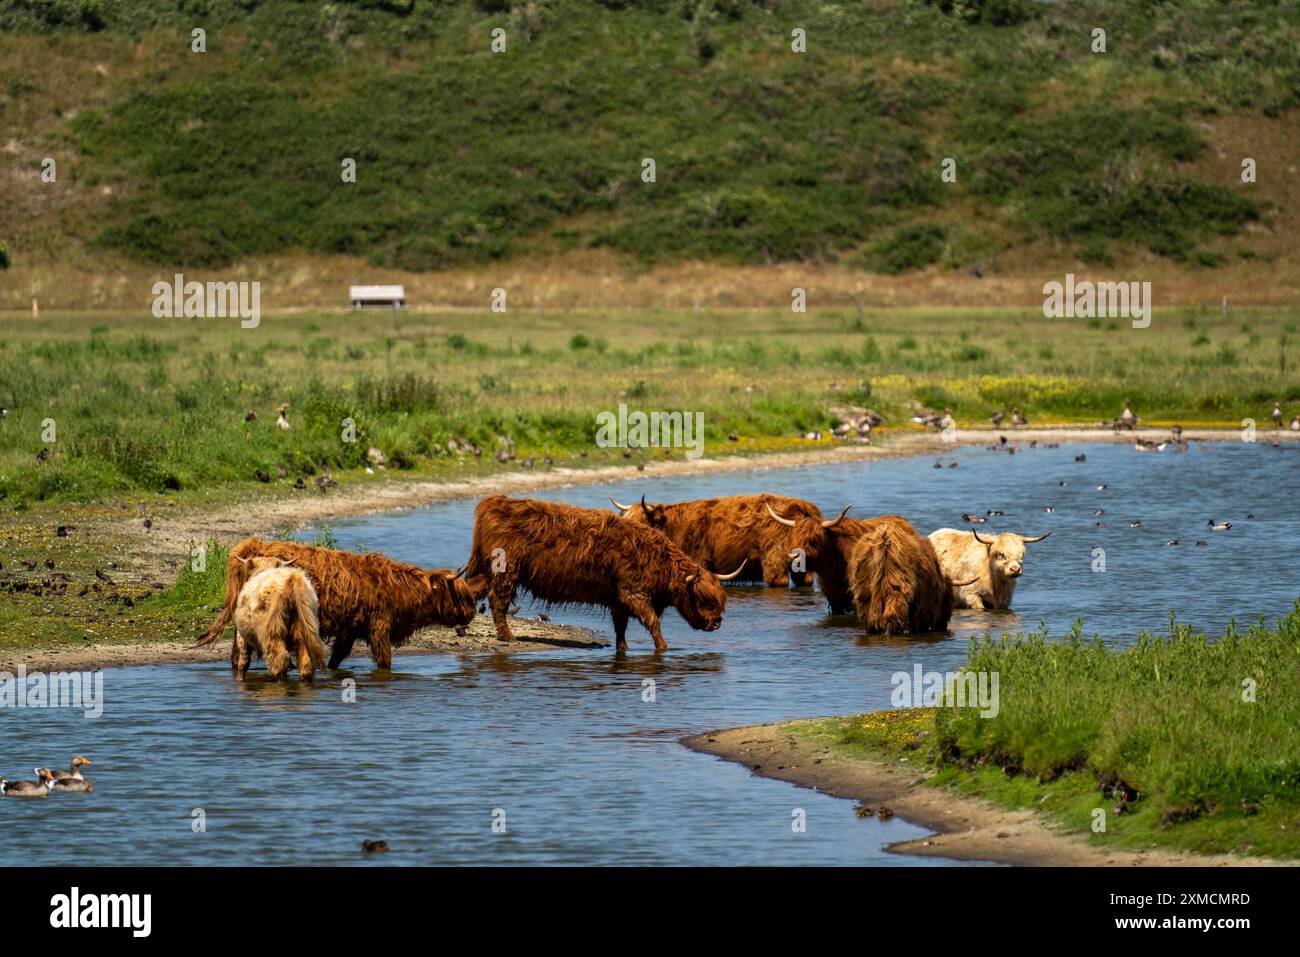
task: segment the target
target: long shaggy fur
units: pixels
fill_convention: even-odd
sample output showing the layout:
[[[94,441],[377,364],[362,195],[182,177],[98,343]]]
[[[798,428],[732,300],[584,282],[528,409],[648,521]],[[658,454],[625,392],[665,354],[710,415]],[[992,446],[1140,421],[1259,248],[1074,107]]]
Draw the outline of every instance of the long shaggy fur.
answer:
[[[952,613],[952,586],[941,569],[934,546],[905,520],[897,516],[884,516],[865,523],[869,526],[856,541],[850,565],[850,581],[855,609],[866,630],[873,633],[906,634],[938,631],[946,628]]]
[[[820,521],[822,516],[815,504],[796,498],[763,493],[696,500],[670,504],[636,503],[621,513],[624,519],[649,525],[663,532],[691,558],[711,569],[729,572],[745,563],[739,581],[762,582],[775,587],[786,587],[792,579],[798,587],[806,584],[810,573],[792,571],[789,557],[793,528],[771,521],[767,507],[791,519],[808,518]]]
[[[312,682],[315,669],[325,667],[326,651],[319,634],[317,594],[305,573],[291,566],[280,565],[278,558],[258,558],[251,563],[252,574],[238,595],[234,617],[236,628],[235,672],[238,678],[243,678],[253,657],[265,657],[270,680],[282,680],[292,663],[296,663],[300,681]]]
[[[219,639],[233,614],[239,593],[250,575],[249,559],[267,556],[289,562],[307,574],[314,585],[319,599],[320,636],[333,642],[328,665],[335,668],[348,656],[355,641],[365,641],[377,668],[391,669],[392,648],[402,646],[416,630],[434,624],[464,627],[474,617],[476,600],[468,586],[450,569],[425,570],[373,553],[359,554],[293,543],[249,538],[232,549],[228,560],[226,598],[221,612],[198,643],[203,646]]]
[[[990,535],[946,528],[933,531],[928,537],[936,550],[945,573],[953,580],[960,582],[976,579],[972,584],[953,588],[955,607],[981,610],[1010,608],[1016,586],[1024,567],[1025,543],[1039,540],[1008,532]]]
[[[513,638],[505,615],[519,588],[548,603],[599,605],[611,610],[618,647],[626,648],[625,631],[630,617],[639,621],[653,636],[657,650],[666,648],[660,628],[660,616],[671,604],[694,629],[713,631],[721,625],[727,594],[716,576],[689,557],[664,534],[645,525],[626,521],[607,511],[580,508],[564,504],[494,495],[484,498],[476,508],[472,550],[465,576],[476,597],[488,596],[499,638],[506,640]]]
[[[808,572],[816,574],[831,614],[848,615],[854,612],[853,594],[850,586],[849,575],[854,548],[858,539],[867,529],[871,521],[842,517],[830,528],[823,527],[821,518],[815,517],[796,518],[796,527],[783,526],[768,517],[768,522],[788,530],[790,550],[797,549],[802,552]],[[780,516],[780,510],[774,509]]]

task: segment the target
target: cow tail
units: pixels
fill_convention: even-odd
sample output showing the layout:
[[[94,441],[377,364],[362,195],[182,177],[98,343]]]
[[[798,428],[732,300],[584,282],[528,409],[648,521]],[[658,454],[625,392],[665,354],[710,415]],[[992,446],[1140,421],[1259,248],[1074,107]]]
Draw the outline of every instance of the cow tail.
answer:
[[[247,564],[239,560],[233,551],[228,558],[227,566],[226,589],[224,603],[217,617],[198,641],[195,646],[204,646],[212,644],[220,638],[233,615],[239,594],[247,578]]]
[[[292,607],[293,620],[290,633],[296,647],[306,649],[315,669],[324,669],[327,657],[326,649],[320,637],[318,612],[314,595],[303,573],[292,575],[288,591],[287,601]]]

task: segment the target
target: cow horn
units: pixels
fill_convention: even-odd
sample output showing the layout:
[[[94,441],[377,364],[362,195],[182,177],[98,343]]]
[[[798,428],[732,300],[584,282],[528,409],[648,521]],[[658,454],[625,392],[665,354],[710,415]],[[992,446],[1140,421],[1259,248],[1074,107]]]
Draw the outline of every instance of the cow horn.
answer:
[[[972,529],[972,534],[976,540],[982,544],[987,545],[991,545],[995,542],[992,539],[988,540],[981,538],[979,534],[976,530]]]
[[[633,506],[626,505],[619,502],[611,496],[608,496],[613,505],[622,512],[628,511]]]
[[[459,578],[464,575],[468,568],[468,562],[458,568],[455,573],[452,577]]]
[[[770,504],[766,504],[765,506],[772,518],[781,523],[788,526],[793,527],[797,524],[795,521],[779,515],[771,508]]]
[[[965,587],[976,583],[980,580],[978,576],[967,581],[962,582],[950,581],[953,587]]]
[[[442,576],[445,580],[450,581],[454,580],[462,574],[463,569],[453,571],[449,570],[442,573]]]
[[[845,516],[847,512],[853,507],[852,504],[848,504],[844,508],[835,519],[829,520],[825,520],[821,523],[823,528],[831,528],[838,524]]]
[[[648,511],[648,507],[644,493],[642,494],[640,504],[643,510],[644,511]]]
[[[244,564],[248,564],[250,561],[250,559],[239,556],[234,556],[237,560]]]
[[[1051,535],[1051,530],[1049,532],[1037,537],[1027,537],[1021,536],[1021,541],[1026,544],[1038,542]]]
[[[699,577],[698,573],[694,573],[687,576],[685,580],[686,584],[690,585],[694,583]]]
[[[735,579],[741,572],[744,568],[748,560],[746,558],[732,573],[725,575],[716,575],[720,581],[727,581]]]

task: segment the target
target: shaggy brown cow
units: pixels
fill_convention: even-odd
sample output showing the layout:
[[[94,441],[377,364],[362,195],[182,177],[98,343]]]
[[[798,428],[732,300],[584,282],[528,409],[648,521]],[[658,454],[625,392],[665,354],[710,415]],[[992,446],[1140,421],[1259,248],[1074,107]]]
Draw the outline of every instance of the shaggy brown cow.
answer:
[[[834,519],[824,520],[819,517],[803,517],[793,519],[767,508],[770,518],[791,529],[789,539],[791,560],[801,559],[809,573],[816,573],[831,614],[844,615],[854,613],[854,603],[849,581],[849,570],[856,540],[867,530],[868,521],[845,517],[851,505],[844,508]]]
[[[944,574],[933,544],[900,516],[882,516],[866,522],[867,528],[856,541],[850,563],[850,585],[857,614],[868,633],[905,634],[939,631],[946,628],[952,613],[954,584]]]
[[[376,668],[391,669],[392,648],[402,645],[416,630],[435,623],[462,628],[473,619],[477,602],[466,583],[451,569],[426,570],[373,553],[358,554],[288,542],[248,538],[231,550],[228,562],[226,596],[222,610],[198,645],[215,643],[230,620],[251,567],[247,560],[258,557],[273,557],[292,564],[310,577],[319,598],[320,635],[333,640],[328,666],[335,669],[348,655],[357,640],[366,641]],[[237,648],[232,648],[232,667],[237,665]]]
[[[798,587],[809,583],[809,572],[791,569],[789,533],[767,519],[772,508],[790,517],[822,520],[817,506],[800,499],[763,493],[688,501],[672,504],[648,504],[643,495],[640,503],[627,506],[610,497],[625,519],[646,524],[663,532],[690,557],[710,568],[734,568],[744,562],[746,570],[740,580],[760,582],[776,587],[786,587],[792,580]]]
[[[694,629],[713,631],[721,625],[727,597],[720,582],[735,577],[741,570],[719,577],[693,560],[662,533],[644,525],[623,521],[610,513],[556,503],[495,495],[484,498],[476,507],[473,546],[465,576],[476,598],[488,595],[499,639],[513,639],[505,614],[520,587],[548,604],[598,604],[611,610],[618,650],[625,650],[628,619],[635,618],[649,631],[659,652],[667,648],[660,627],[660,615],[671,604]]]

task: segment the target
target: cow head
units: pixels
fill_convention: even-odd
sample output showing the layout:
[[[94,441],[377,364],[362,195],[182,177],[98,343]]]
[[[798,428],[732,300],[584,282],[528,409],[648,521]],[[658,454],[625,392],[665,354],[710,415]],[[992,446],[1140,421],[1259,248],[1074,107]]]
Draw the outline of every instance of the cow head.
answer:
[[[835,548],[834,536],[851,505],[847,505],[834,519],[827,520],[805,516],[793,519],[780,515],[767,505],[767,511],[772,519],[790,528],[789,545],[789,557],[792,561],[802,555],[807,571],[820,571],[828,548]]]
[[[685,620],[696,630],[715,631],[720,627],[726,604],[726,593],[720,582],[735,579],[745,567],[743,562],[736,570],[726,575],[717,575],[699,566],[674,583],[670,590],[674,605]]]
[[[990,571],[993,575],[1016,579],[1023,573],[1024,544],[1041,541],[1050,535],[1050,531],[1041,536],[1027,537],[1014,533],[1002,533],[991,536],[981,536],[977,531],[971,530],[975,540],[986,547]]]
[[[433,569],[425,571],[425,578],[430,590],[431,599],[439,611],[443,623],[461,629],[475,617],[477,601],[473,590],[469,584],[461,578],[459,571],[447,569]]]
[[[660,530],[664,529],[667,523],[667,510],[664,504],[648,504],[643,494],[639,503],[628,505],[619,502],[610,495],[610,501],[621,513],[621,517],[628,520],[638,522]]]

